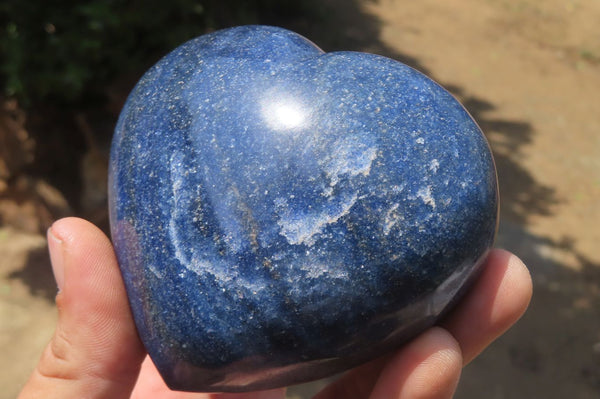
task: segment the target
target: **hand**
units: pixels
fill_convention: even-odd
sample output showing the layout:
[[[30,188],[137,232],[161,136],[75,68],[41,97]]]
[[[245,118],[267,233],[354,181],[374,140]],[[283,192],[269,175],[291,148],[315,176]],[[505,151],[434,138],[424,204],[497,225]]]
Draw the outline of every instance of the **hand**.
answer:
[[[48,232],[51,262],[59,290],[56,299],[59,315],[58,325],[36,368],[18,399],[46,398],[133,399],[279,399],[284,397],[285,389],[239,394],[211,394],[175,392],[168,390],[146,353],[138,337],[112,247],[108,238],[92,224],[81,219],[70,218],[57,221]],[[395,353],[373,361],[348,372],[317,395],[317,399],[400,398],[451,398],[458,382],[461,368],[513,324],[525,311],[531,295],[531,280],[526,268],[516,256],[502,250],[493,250],[476,284],[455,310],[437,327],[429,329]]]

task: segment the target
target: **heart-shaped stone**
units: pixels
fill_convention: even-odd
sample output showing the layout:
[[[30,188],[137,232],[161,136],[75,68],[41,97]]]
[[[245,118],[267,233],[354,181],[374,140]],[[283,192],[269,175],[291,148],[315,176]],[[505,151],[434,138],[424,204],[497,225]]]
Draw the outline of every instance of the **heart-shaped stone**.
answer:
[[[173,389],[199,391],[243,391],[270,388],[318,378],[347,369],[393,349],[431,325],[455,303],[477,271],[493,242],[497,220],[497,187],[495,170],[488,144],[474,121],[451,95],[424,75],[398,62],[380,56],[351,52],[325,53],[300,35],[275,27],[249,26],[214,32],[183,44],[150,69],[135,87],[122,111],[113,140],[110,168],[110,209],[112,236],[138,330],[146,348],[168,385]]]

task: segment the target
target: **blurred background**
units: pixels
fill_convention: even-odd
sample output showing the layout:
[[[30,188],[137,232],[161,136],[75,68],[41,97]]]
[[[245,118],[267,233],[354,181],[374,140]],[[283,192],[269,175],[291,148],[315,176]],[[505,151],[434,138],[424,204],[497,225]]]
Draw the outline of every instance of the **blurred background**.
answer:
[[[56,316],[53,303],[56,287],[51,274],[44,234],[54,219],[72,214],[87,218],[107,230],[106,173],[111,135],[123,101],[143,71],[184,40],[222,27],[253,23],[284,26],[308,37],[325,50],[358,50],[389,56],[422,71],[450,90],[478,121],[490,141],[498,167],[502,206],[498,245],[519,254],[529,266],[534,280],[534,299],[525,317],[465,370],[456,398],[600,398],[600,133],[600,2],[596,0],[418,0],[251,0],[173,0],[91,0],[84,2],[69,0],[4,0],[0,5],[0,354],[0,399],[15,397],[52,333]],[[309,398],[324,382],[291,388],[289,398]]]

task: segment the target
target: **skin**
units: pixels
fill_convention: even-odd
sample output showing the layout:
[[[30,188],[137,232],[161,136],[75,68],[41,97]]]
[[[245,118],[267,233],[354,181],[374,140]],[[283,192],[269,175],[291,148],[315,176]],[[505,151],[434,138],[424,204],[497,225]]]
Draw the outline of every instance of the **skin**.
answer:
[[[57,327],[36,368],[20,394],[19,399],[56,398],[119,399],[123,398],[188,399],[274,399],[284,397],[285,389],[239,394],[210,394],[174,392],[166,387],[146,353],[137,335],[113,249],[109,240],[97,227],[82,219],[68,218],[57,221],[48,231],[50,255],[59,291],[55,299],[59,315]],[[441,324],[424,332],[397,352],[375,360],[350,371],[319,393],[315,399],[354,398],[387,399],[440,399],[452,397],[458,383],[462,368],[519,319],[526,309],[532,294],[531,278],[524,264],[514,255],[502,250],[492,250],[482,274],[471,291]]]

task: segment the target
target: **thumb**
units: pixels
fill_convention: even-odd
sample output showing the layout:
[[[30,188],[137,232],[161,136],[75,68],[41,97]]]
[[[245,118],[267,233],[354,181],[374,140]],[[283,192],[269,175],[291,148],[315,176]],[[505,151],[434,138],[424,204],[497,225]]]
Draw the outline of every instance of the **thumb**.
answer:
[[[38,365],[21,393],[18,399],[47,398],[91,398],[129,398],[134,385],[145,353],[136,331],[115,256],[109,239],[96,227],[82,219],[68,218],[57,222],[48,230],[48,242],[53,269],[59,290],[56,299],[59,317],[55,333],[45,350]]]

